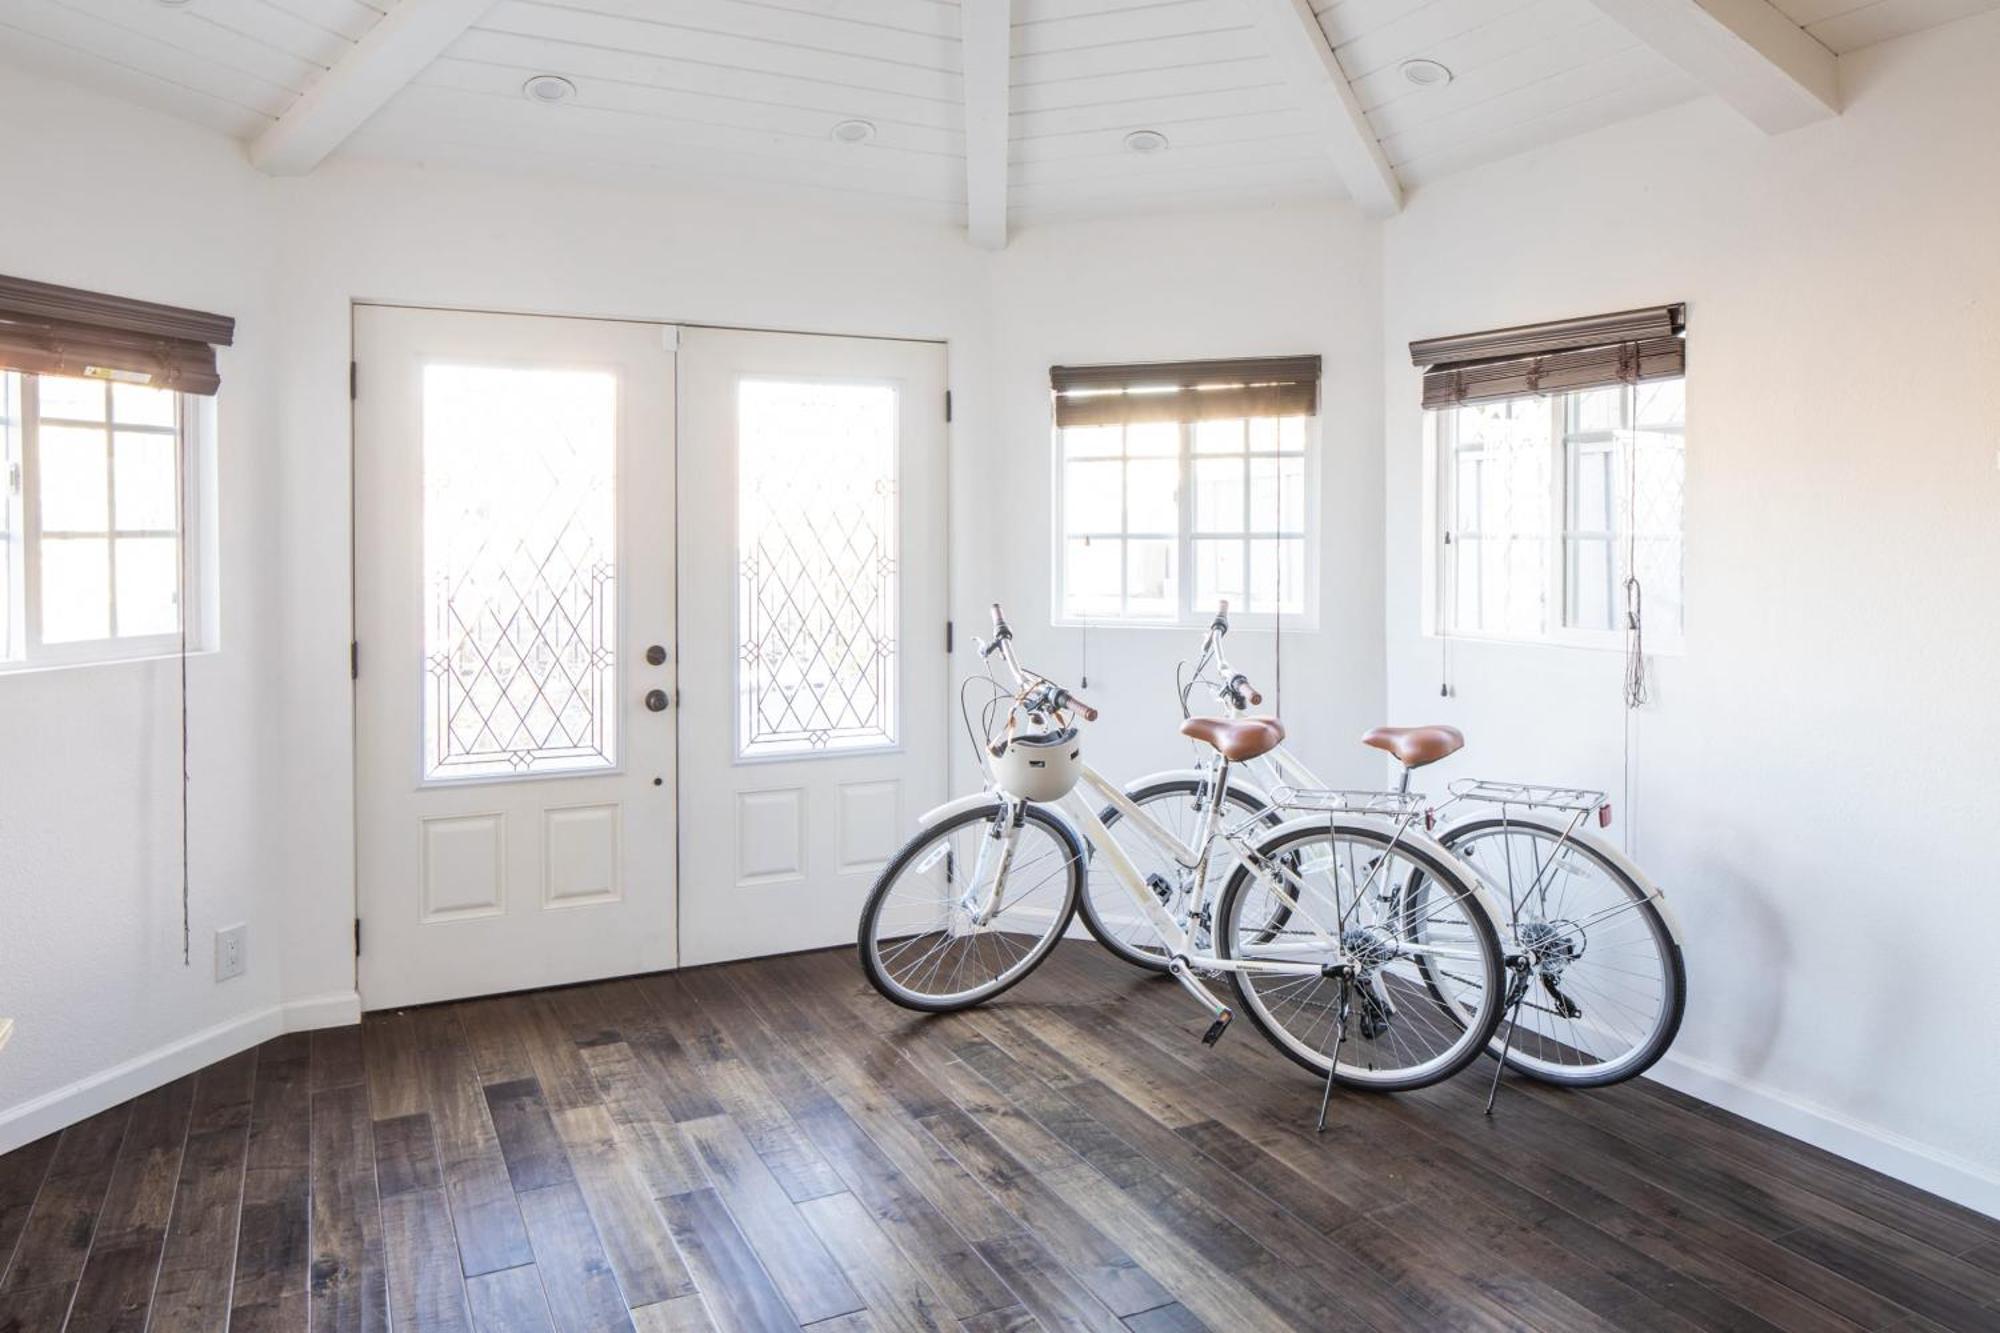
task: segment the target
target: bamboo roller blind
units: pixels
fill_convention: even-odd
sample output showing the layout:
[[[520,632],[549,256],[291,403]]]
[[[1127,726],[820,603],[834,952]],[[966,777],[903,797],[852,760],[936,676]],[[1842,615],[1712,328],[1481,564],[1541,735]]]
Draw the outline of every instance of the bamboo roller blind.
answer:
[[[1322,358],[1313,355],[1155,363],[1050,367],[1056,426],[1063,427],[1227,419],[1244,417],[1312,415],[1317,412]]]
[[[1463,403],[1675,377],[1685,374],[1685,304],[1676,304],[1411,342],[1412,363],[1424,369],[1422,403],[1425,409],[1447,408]]]
[[[0,275],[0,369],[141,383],[186,393],[213,395],[219,387],[215,348],[233,343],[234,320],[223,316]]]

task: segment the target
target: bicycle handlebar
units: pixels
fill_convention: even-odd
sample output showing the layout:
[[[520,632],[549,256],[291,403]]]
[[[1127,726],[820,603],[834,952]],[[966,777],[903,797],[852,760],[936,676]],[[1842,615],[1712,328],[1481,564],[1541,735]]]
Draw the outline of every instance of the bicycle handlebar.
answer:
[[[1006,666],[1013,675],[1023,698],[1029,693],[1029,685],[1032,680],[1046,693],[1045,706],[1051,710],[1073,710],[1086,721],[1095,722],[1099,716],[1098,710],[1068,690],[1042,676],[1025,672],[1013,656],[1010,645],[1013,636],[998,602],[990,604],[990,613],[994,631],[993,639],[979,644],[979,656],[985,660],[998,650]]]

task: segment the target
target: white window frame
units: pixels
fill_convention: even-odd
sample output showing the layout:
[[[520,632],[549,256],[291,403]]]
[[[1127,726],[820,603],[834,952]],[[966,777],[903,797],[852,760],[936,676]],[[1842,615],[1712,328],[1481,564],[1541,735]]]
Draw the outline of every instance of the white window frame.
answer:
[[[181,543],[180,630],[161,634],[81,640],[54,644],[41,644],[41,526],[38,493],[39,376],[21,371],[20,420],[0,429],[0,502],[5,502],[7,523],[0,539],[12,547],[7,576],[13,580],[9,604],[13,623],[0,626],[0,674],[147,659],[178,654],[184,645],[190,653],[205,646],[204,595],[208,528],[203,502],[204,460],[213,425],[212,399],[201,395],[178,393],[175,429],[180,480],[180,510],[176,532],[147,530],[144,535],[175,535]],[[108,536],[117,536],[116,513],[107,508]],[[124,427],[140,433],[165,433],[163,427]],[[107,467],[107,486],[116,474]]]
[[[1568,446],[1573,432],[1568,429],[1569,391],[1536,396],[1549,412],[1547,434],[1549,499],[1541,628],[1535,633],[1464,629],[1452,624],[1456,564],[1450,547],[1460,526],[1456,511],[1457,415],[1451,408],[1424,413],[1426,491],[1428,495],[1424,576],[1426,597],[1424,620],[1426,636],[1481,642],[1567,647],[1624,652],[1628,646],[1622,602],[1615,611],[1616,625],[1601,630],[1568,625]],[[1685,604],[1680,625],[1644,624],[1647,654],[1677,656],[1685,652]],[[1631,460],[1620,459],[1620,476]],[[1683,574],[1686,534],[1683,516]]]
[[[1199,538],[1289,538],[1289,533],[1254,531],[1215,533],[1195,530],[1194,460],[1204,457],[1280,457],[1276,452],[1259,453],[1246,447],[1244,454],[1197,454],[1193,449],[1194,421],[1179,422],[1179,444],[1173,457],[1178,467],[1176,533],[1123,532],[1124,539],[1172,540],[1176,549],[1176,611],[1166,616],[1107,615],[1081,616],[1066,612],[1066,475],[1063,427],[1051,427],[1051,486],[1050,563],[1051,625],[1058,628],[1174,628],[1206,626],[1214,617],[1215,605],[1198,605],[1192,576],[1194,543]],[[1265,628],[1280,621],[1288,628],[1317,629],[1320,600],[1318,590],[1320,515],[1320,416],[1303,415],[1303,440],[1302,585],[1299,612],[1275,613],[1231,605],[1232,625]],[[1246,472],[1245,505],[1250,504]]]

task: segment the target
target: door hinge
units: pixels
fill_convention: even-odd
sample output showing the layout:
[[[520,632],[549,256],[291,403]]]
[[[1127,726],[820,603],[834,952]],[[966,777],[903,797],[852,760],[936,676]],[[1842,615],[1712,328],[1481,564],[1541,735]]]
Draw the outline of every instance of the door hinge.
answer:
[[[954,622],[948,620],[946,625],[945,646],[947,654],[953,653],[954,647]]]
[[[357,958],[361,955],[362,945],[362,924],[361,919],[357,917],[354,921],[354,953]]]
[[[359,651],[358,640],[350,642],[350,680],[358,680],[359,660]]]
[[[953,418],[953,414],[952,393],[948,389],[945,393],[945,422],[950,423]]]
[[[350,360],[349,384],[350,396],[351,401],[358,399],[358,362]]]
[[[1447,529],[1443,534],[1443,544],[1449,546],[1453,544],[1453,534]]]

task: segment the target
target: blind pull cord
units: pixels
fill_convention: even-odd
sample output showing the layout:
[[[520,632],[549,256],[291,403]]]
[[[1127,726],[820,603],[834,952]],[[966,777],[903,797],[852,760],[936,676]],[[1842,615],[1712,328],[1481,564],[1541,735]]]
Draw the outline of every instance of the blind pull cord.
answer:
[[[1626,576],[1624,587],[1626,602],[1626,656],[1623,686],[1623,763],[1621,803],[1625,808],[1623,839],[1628,854],[1636,854],[1636,821],[1632,798],[1633,742],[1634,713],[1650,700],[1643,640],[1643,587],[1636,568],[1637,529],[1636,494],[1638,414],[1636,382],[1628,385],[1628,426],[1625,453],[1626,483]]]
[[[178,658],[180,717],[180,782],[181,892],[183,967],[191,967],[191,877],[189,791],[190,772],[189,755],[188,614],[186,547],[189,538],[186,511],[187,441],[182,437],[177,450],[176,507],[179,530],[177,544],[177,585],[179,632]]]

